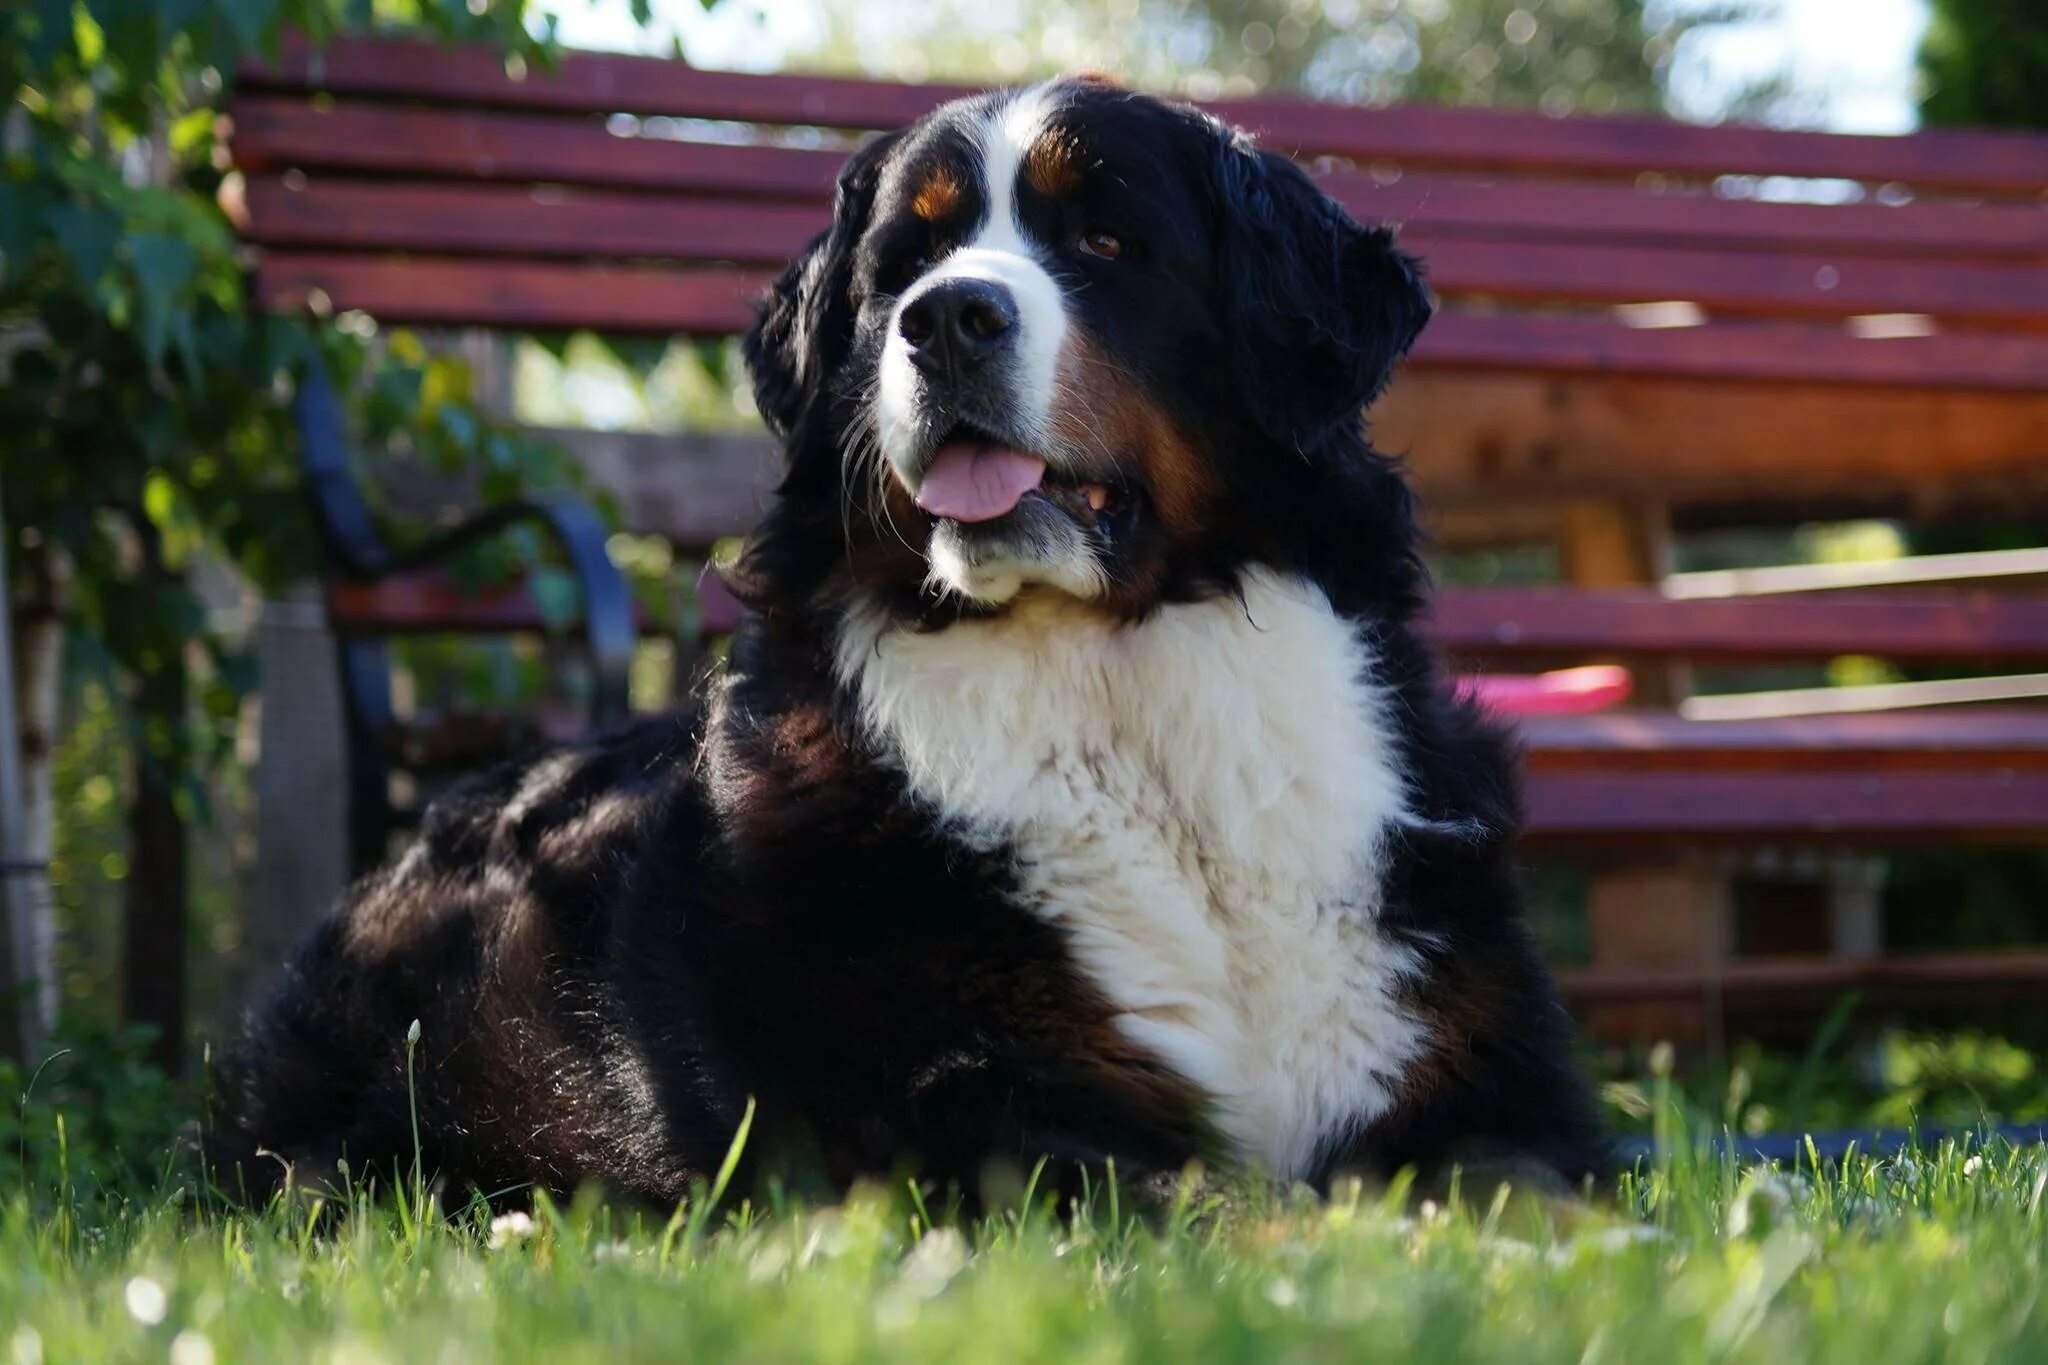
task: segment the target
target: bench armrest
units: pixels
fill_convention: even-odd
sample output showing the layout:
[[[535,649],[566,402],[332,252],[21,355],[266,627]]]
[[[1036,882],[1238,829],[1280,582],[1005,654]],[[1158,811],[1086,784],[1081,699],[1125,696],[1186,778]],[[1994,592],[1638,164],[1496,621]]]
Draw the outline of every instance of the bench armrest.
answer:
[[[638,636],[632,597],[623,574],[608,557],[605,527],[592,508],[572,497],[556,496],[500,504],[399,553],[387,549],[348,464],[339,404],[327,377],[315,367],[304,376],[294,407],[303,445],[303,461],[323,540],[344,576],[370,582],[441,563],[465,549],[525,523],[539,527],[561,551],[577,589],[580,608],[579,633],[593,671],[592,722],[599,730],[623,721],[629,713],[629,672]]]

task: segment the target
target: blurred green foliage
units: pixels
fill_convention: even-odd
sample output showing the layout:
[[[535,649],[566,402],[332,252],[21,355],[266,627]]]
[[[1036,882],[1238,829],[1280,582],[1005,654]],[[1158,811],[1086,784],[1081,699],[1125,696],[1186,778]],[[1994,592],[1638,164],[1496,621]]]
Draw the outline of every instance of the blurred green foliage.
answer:
[[[1926,85],[1921,107],[1926,123],[1939,125],[1996,125],[2033,128],[2048,127],[2048,7],[2036,0],[1930,0],[1930,23],[1918,58]]]
[[[1198,99],[1278,90],[1355,103],[1408,101],[1541,108],[1554,113],[1661,109],[1673,55],[1690,32],[1752,12],[1753,3],[1679,5],[1648,0],[1107,0],[1037,0],[1018,11],[959,0],[880,12],[865,4],[828,4],[823,39],[805,59],[901,76],[1004,81],[1090,67],[1112,70],[1143,87],[1180,90]]]
[[[422,0],[396,5],[350,0],[32,0],[0,7],[0,432],[5,430],[7,557],[21,607],[62,614],[69,671],[102,680],[120,703],[150,694],[151,679],[179,678],[163,695],[191,695],[193,716],[146,718],[124,705],[125,733],[159,782],[176,783],[187,811],[203,808],[205,788],[195,775],[226,752],[241,698],[254,683],[252,664],[207,617],[186,576],[202,560],[230,564],[261,587],[308,572],[317,546],[295,481],[288,404],[297,376],[323,364],[351,396],[367,442],[398,434],[419,456],[447,466],[485,464],[487,497],[512,496],[530,481],[560,476],[544,450],[488,426],[469,403],[466,371],[402,345],[372,346],[366,320],[269,317],[250,309],[242,280],[247,262],[218,194],[229,175],[222,117],[238,64],[275,49],[287,28],[321,40],[347,27],[400,21],[444,38],[489,41],[540,61],[547,50],[524,26],[524,5]]]

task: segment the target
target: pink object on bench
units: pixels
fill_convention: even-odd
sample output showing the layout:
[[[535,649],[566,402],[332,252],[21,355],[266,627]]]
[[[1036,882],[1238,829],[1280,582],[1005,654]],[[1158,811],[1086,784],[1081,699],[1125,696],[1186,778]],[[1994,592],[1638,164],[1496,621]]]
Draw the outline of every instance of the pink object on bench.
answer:
[[[1459,678],[1455,684],[1458,695],[1474,699],[1499,714],[1516,716],[1575,715],[1600,711],[1627,701],[1632,693],[1632,677],[1626,668],[1616,665],[1589,665],[1530,675],[1506,674],[1471,675]]]

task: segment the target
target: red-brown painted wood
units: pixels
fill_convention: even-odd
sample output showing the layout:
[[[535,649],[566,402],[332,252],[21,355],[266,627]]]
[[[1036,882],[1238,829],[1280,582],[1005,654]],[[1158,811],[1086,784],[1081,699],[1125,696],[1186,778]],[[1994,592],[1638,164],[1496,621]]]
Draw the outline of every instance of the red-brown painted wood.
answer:
[[[1838,327],[1814,323],[1733,321],[1689,328],[1631,329],[1606,318],[1505,313],[1490,315],[1447,311],[1434,320],[1416,348],[1414,363],[1435,368],[1828,384],[2037,393],[2048,387],[2048,347],[2030,334],[1951,331],[1932,336],[1883,339],[1861,339]]]
[[[238,166],[250,173],[294,169],[405,177],[545,183],[610,189],[826,202],[844,158],[844,150],[686,141],[614,133],[596,116],[555,116],[342,101],[314,104],[297,95],[245,95],[235,104],[233,148]],[[1358,171],[1324,170],[1317,177],[1340,202],[1368,221],[1395,221],[1439,236],[1512,234],[1515,240],[1611,241],[1768,251],[1798,250],[1870,255],[1931,255],[1947,260],[2048,260],[2048,210],[2036,205],[1923,200],[1901,204],[1823,205],[1767,202],[1618,184],[1410,173],[1386,181]]]
[[[329,625],[341,635],[475,634],[544,634],[559,628],[561,623],[548,621],[535,598],[522,584],[469,585],[441,570],[423,570],[370,582],[339,578],[329,579],[325,586]],[[636,616],[643,631],[651,631],[656,625],[643,609],[636,606]]]
[[[246,236],[259,243],[300,247],[619,259],[670,258],[781,266],[828,224],[826,210],[820,205],[675,198],[549,187],[258,178],[248,183]],[[1684,298],[1712,310],[1833,317],[1885,312],[1923,313],[1961,320],[2048,328],[2048,269],[2029,265],[1836,259],[1825,255],[1712,252],[1690,248],[1541,243],[1502,238],[1440,237],[1427,229],[1407,235],[1406,244],[1427,258],[1432,285],[1445,296],[1480,295],[1522,302],[1620,303]]]
[[[830,222],[822,206],[684,200],[543,187],[461,186],[383,182],[291,182],[263,177],[249,182],[247,237],[261,244],[335,249],[627,259],[729,260],[779,268]]]
[[[1935,835],[1958,839],[2029,842],[2048,837],[2048,772],[2029,769],[1958,768],[1895,773],[1864,770],[1831,771],[1816,757],[1801,771],[1768,772],[1684,771],[1536,770],[1529,775],[1525,795],[1529,834],[1543,840],[1624,840],[1635,844],[1646,838],[1738,838],[1783,836],[1896,838]]]
[[[1668,711],[1629,709],[1571,715],[1531,716],[1519,722],[1532,772],[1563,772],[1587,769],[1631,773],[1709,768],[1806,769],[1813,767],[1902,770],[1972,766],[1983,770],[2048,769],[2048,709],[2004,708],[1936,709],[1793,717],[1740,721],[1692,721]]]
[[[1865,654],[1896,659],[2036,663],[2048,660],[2048,596],[1980,591],[1951,593],[1851,591],[1728,598],[1668,599],[1652,589],[1598,589],[1530,588],[1448,588],[1438,592],[1429,631],[1447,649],[1478,655],[1671,655],[1711,661],[1823,658],[1841,654]]]
[[[1324,171],[1317,177],[1327,190],[1363,221],[1395,222],[1437,235],[1511,236],[1514,240],[1631,242],[1728,250],[1833,252],[1881,256],[1934,256],[1947,260],[2048,260],[2048,205],[1925,199],[1906,203],[1801,204],[1726,198],[1701,192],[1593,182],[1413,173],[1386,182],[1356,171]]]
[[[1934,953],[1861,960],[1807,956],[1737,960],[1705,968],[1638,968],[1566,967],[1557,972],[1560,986],[1573,1005],[1696,996],[1711,990],[1721,997],[1768,997],[1778,1003],[1788,993],[1877,992],[1888,998],[1944,993],[1968,1000],[1987,987],[2034,987],[2048,982],[2048,952],[2031,948]]]
[[[257,276],[258,300],[268,310],[289,311],[308,306],[316,292],[334,310],[361,309],[387,323],[484,327],[541,331],[587,328],[608,331],[705,336],[733,335],[751,325],[752,303],[773,279],[766,273],[703,268],[688,271],[619,266],[504,263],[494,260],[272,252],[265,255]]]
[[[1733,126],[1703,127],[1637,118],[1553,118],[1483,110],[1411,107],[1369,109],[1281,99],[1216,102],[1214,112],[1260,132],[1282,150],[1446,168],[1511,168],[1524,172],[1633,175],[1646,170],[1703,177],[1729,173],[1843,178],[2030,196],[2048,186],[2048,141],[2023,135],[1988,132],[1939,132],[1893,137],[1801,133]],[[894,128],[967,89],[795,75],[749,75],[701,70],[663,59],[593,54],[566,54],[555,69],[511,80],[495,52],[398,40],[352,39],[313,54],[302,41],[287,42],[277,63],[252,65],[239,74],[246,88],[306,90],[511,108],[649,114],[852,128]]]
[[[2048,349],[2026,334],[1962,333],[1889,340],[1862,340],[1834,327],[1812,324],[1733,322],[1676,330],[1635,330],[1600,317],[1446,313],[1431,323],[1410,363],[1432,369],[1475,369],[1583,375],[1643,376],[2038,393],[2048,386]],[[487,260],[428,256],[365,256],[273,250],[264,255],[257,276],[258,300],[270,310],[298,309],[317,288],[335,309],[361,309],[389,323],[715,335],[741,332],[751,322],[751,305],[771,276],[761,272]]]
[[[829,199],[846,151],[615,135],[598,116],[562,117],[349,102],[317,105],[297,96],[251,95],[234,103],[232,147],[237,166],[250,173],[297,168],[407,177],[523,181],[684,192],[694,195],[747,195],[824,204]]]

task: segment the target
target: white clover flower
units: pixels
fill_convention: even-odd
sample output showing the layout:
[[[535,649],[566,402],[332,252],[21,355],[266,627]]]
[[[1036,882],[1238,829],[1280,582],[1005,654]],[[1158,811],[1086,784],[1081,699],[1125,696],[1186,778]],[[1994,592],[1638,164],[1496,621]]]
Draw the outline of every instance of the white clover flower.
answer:
[[[1805,1184],[1772,1167],[1765,1166],[1751,1171],[1740,1186],[1730,1209],[1728,1227],[1731,1235],[1738,1237],[1765,1235],[1792,1213]]]
[[[204,1334],[192,1329],[187,1329],[178,1333],[171,1344],[169,1355],[170,1365],[215,1365],[215,1351],[210,1341]]]
[[[500,1250],[526,1242],[534,1235],[535,1227],[530,1215],[523,1211],[513,1211],[493,1218],[490,1224],[488,1246],[493,1250]]]
[[[124,1287],[123,1300],[127,1311],[134,1320],[145,1326],[154,1326],[163,1322],[168,1310],[168,1297],[163,1287],[149,1276],[138,1275],[130,1279]]]

